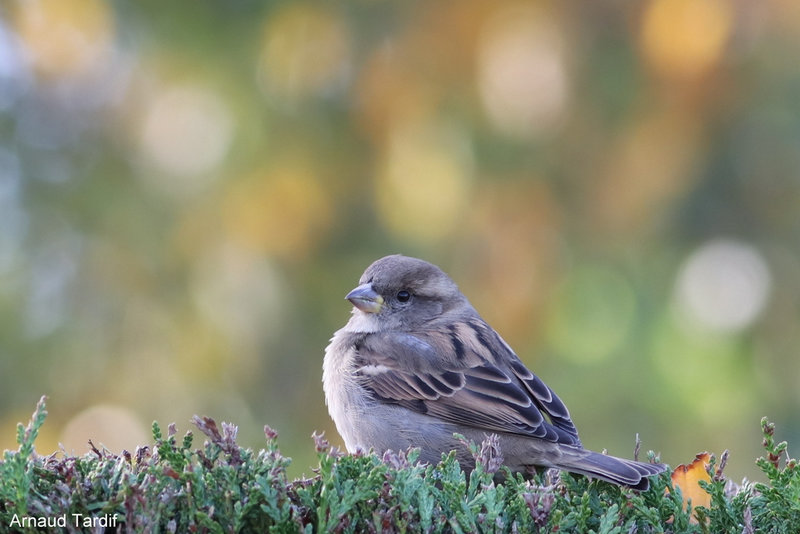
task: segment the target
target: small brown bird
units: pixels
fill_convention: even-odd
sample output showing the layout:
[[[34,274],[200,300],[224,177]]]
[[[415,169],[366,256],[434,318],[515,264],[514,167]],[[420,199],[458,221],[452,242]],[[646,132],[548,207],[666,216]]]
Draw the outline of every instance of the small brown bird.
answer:
[[[618,458],[584,449],[566,406],[542,380],[525,367],[507,343],[479,315],[449,276],[436,266],[416,258],[393,255],[378,260],[367,268],[358,284],[345,298],[355,305],[349,323],[335,333],[326,350],[323,367],[323,383],[329,412],[349,451],[374,449],[377,453],[419,446],[421,461],[437,463],[443,453],[456,449],[460,463],[468,471],[474,467],[474,459],[454,435],[456,432],[479,444],[488,434],[497,434],[505,464],[514,471],[531,472],[534,466],[554,467],[642,490],[648,488],[648,477],[663,472],[666,466]]]

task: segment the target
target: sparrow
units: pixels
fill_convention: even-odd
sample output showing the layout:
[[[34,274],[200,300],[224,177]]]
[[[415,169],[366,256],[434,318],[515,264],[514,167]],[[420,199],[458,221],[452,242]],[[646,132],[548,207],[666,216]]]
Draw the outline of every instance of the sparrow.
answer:
[[[456,433],[479,444],[490,434],[498,436],[503,462],[513,471],[530,475],[538,467],[555,468],[592,477],[639,490],[648,489],[648,478],[665,470],[667,466],[624,459],[584,449],[565,403],[537,376],[527,368],[497,332],[483,320],[452,279],[438,267],[423,260],[393,254],[373,262],[362,275],[358,286],[344,297],[354,306],[347,325],[335,332],[325,351],[323,366],[323,386],[329,412],[349,452],[375,450],[379,455],[388,450],[420,449],[420,462],[437,463],[443,454],[455,450],[459,461],[467,473],[474,468],[474,460]]]

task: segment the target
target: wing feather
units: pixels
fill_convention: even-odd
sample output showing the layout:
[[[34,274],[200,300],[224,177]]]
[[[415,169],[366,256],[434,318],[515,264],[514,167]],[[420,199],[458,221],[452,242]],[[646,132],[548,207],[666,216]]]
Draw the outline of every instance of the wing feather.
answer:
[[[473,338],[465,340],[464,327],[447,329],[443,335],[435,331],[415,335],[407,334],[376,333],[366,336],[358,347],[356,377],[377,401],[401,405],[417,412],[441,418],[446,421],[489,431],[519,434],[572,445],[581,444],[565,405],[545,383],[523,365],[503,340],[480,319],[468,323]]]

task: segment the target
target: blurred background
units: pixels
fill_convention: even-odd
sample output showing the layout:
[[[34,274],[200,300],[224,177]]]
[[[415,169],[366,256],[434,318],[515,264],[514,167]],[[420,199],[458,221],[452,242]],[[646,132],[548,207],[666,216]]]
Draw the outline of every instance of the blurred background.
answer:
[[[768,414],[796,456],[800,435],[800,5],[795,0],[658,0],[598,3],[445,1],[435,2],[183,2],[76,0],[9,0],[0,4],[0,449],[14,447],[15,423],[28,420],[40,395],[48,394],[50,414],[36,448],[84,453],[90,438],[116,451],[150,442],[150,424],[176,422],[182,436],[193,413],[237,423],[244,446],[262,447],[264,423],[273,426],[297,476],[316,463],[310,433],[323,430],[335,445],[341,443],[325,409],[320,379],[323,351],[332,333],[346,322],[351,307],[343,299],[370,261],[394,252],[426,258],[450,273],[480,312],[569,406],[586,446],[631,457],[636,433],[673,466],[703,451],[731,450],[728,476],[759,478],[753,461],[760,453],[759,418]]]

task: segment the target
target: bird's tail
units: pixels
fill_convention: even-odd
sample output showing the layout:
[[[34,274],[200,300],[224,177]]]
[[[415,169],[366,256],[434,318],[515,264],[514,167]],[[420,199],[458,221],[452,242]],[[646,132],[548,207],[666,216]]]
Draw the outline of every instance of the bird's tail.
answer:
[[[656,475],[666,470],[666,466],[662,464],[646,463],[625,459],[586,450],[584,454],[574,458],[565,457],[558,467],[567,471],[601,479],[606,481],[644,491],[649,487],[648,477]]]

